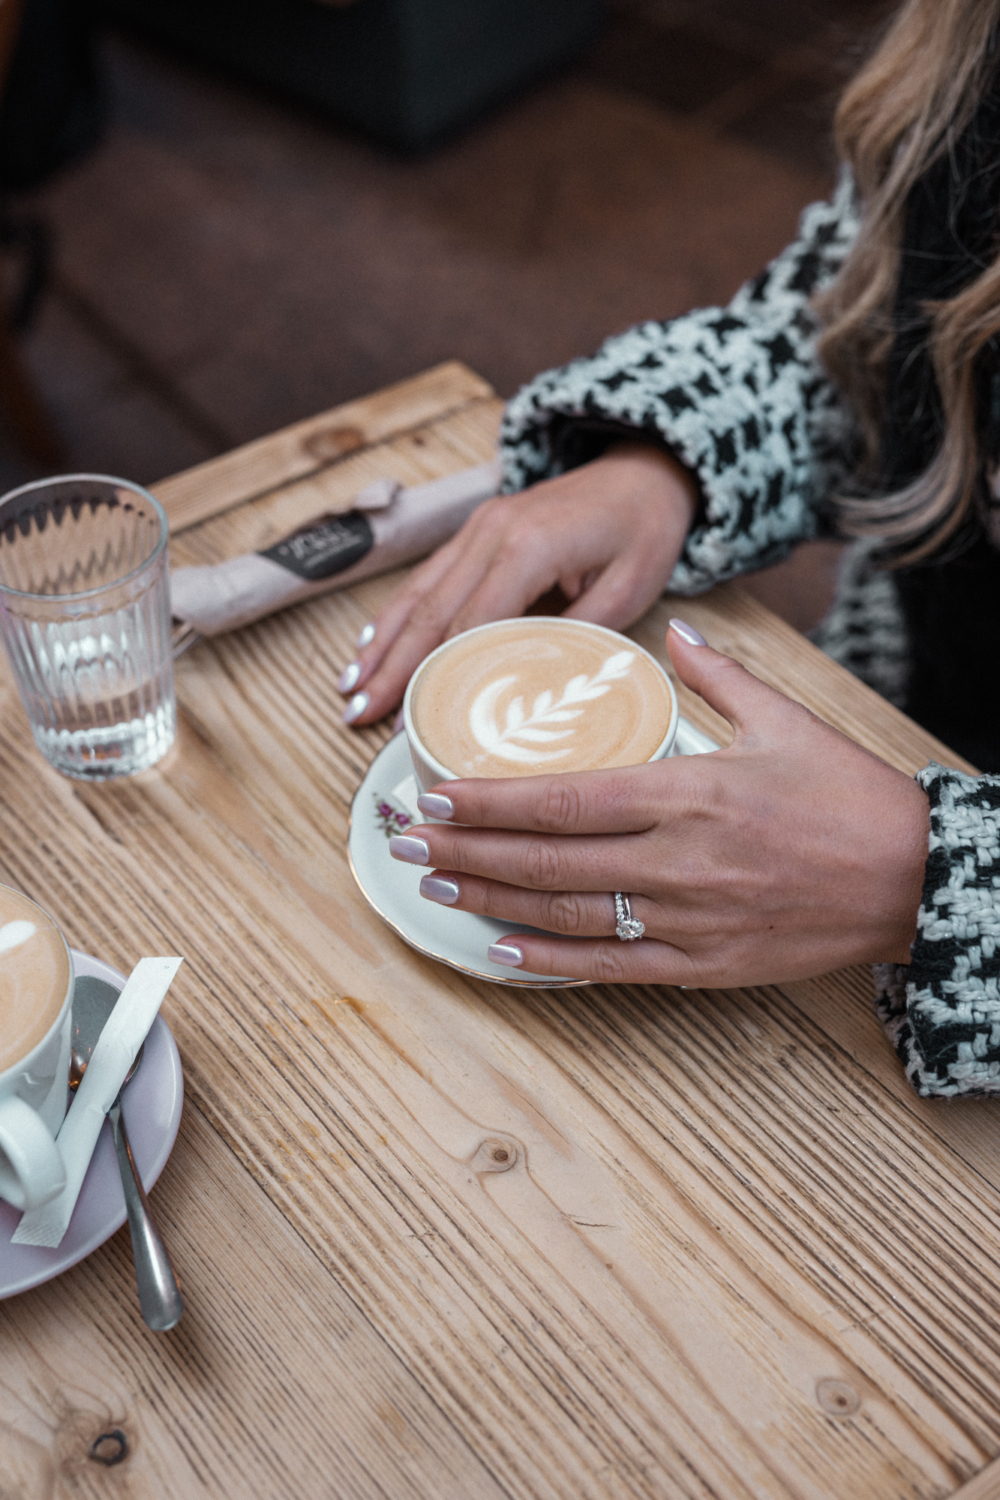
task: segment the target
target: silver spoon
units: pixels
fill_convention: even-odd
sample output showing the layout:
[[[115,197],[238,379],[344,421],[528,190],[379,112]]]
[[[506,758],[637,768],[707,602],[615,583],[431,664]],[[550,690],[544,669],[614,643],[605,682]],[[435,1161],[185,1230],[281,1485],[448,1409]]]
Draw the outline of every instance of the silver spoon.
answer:
[[[146,1325],[156,1331],[167,1331],[177,1324],[183,1312],[182,1298],[166,1251],[151,1216],[148,1203],[132,1153],[121,1109],[121,1093],[140,1067],[145,1044],[140,1048],[108,1113],[112,1128],[129,1222],[141,1310]],[[110,983],[92,976],[81,976],[75,980],[72,1008],[72,1049],[69,1087],[73,1092],[79,1085],[101,1032],[118,998],[119,991]]]

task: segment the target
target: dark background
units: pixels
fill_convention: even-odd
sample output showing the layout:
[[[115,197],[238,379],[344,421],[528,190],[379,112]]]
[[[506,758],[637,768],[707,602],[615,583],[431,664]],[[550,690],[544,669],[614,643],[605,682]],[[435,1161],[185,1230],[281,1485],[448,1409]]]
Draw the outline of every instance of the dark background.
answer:
[[[153,481],[232,445],[453,356],[465,359],[507,395],[539,369],[591,350],[608,332],[725,298],[791,236],[801,207],[828,190],[833,176],[829,126],[838,87],[862,55],[884,6],[838,0],[613,0],[605,33],[586,52],[419,158],[395,153],[300,106],[118,29],[105,32],[97,54],[108,105],[108,127],[96,148],[35,191],[12,196],[15,213],[41,216],[55,234],[51,282],[21,346],[66,450],[67,465]],[[0,429],[0,485],[7,487],[40,471]]]

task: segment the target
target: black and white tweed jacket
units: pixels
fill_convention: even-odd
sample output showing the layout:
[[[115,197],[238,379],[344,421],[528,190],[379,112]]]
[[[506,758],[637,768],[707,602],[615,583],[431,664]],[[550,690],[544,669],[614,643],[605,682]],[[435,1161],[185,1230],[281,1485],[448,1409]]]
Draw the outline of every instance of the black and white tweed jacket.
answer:
[[[816,355],[817,324],[809,300],[835,274],[858,229],[852,182],[845,176],[832,200],[806,209],[797,239],[724,308],[705,308],[668,322],[648,322],[609,339],[595,355],[538,376],[508,404],[500,436],[505,490],[518,490],[572,466],[573,431],[637,431],[668,447],[698,479],[702,503],[669,587],[687,595],[779,559],[798,542],[827,530],[826,497],[850,470],[858,439],[854,422]],[[917,934],[910,966],[876,968],[876,1007],[915,1087],[921,1095],[1000,1094],[1000,776],[972,777],[931,764],[917,776],[931,802],[931,838]],[[864,546],[849,550],[836,603],[817,635],[818,644],[890,699],[898,699],[906,667],[905,631],[889,575],[872,570]]]

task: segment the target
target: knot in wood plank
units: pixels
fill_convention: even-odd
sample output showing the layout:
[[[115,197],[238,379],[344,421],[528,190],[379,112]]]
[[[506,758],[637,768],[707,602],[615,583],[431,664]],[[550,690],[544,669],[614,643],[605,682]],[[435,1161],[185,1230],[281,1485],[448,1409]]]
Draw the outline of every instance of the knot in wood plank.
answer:
[[[482,1141],[468,1162],[475,1173],[504,1172],[515,1166],[521,1153],[516,1142],[510,1138],[495,1136]]]
[[[860,1398],[852,1386],[839,1379],[826,1378],[819,1381],[816,1386],[816,1398],[823,1411],[833,1417],[849,1417],[857,1412],[861,1404]]]
[[[128,1443],[125,1433],[119,1428],[115,1428],[98,1435],[91,1444],[88,1455],[90,1459],[106,1467],[114,1466],[124,1461],[128,1455]]]
[[[355,426],[334,425],[311,433],[304,438],[303,447],[310,456],[322,463],[332,462],[365,446],[365,435],[359,427]]]

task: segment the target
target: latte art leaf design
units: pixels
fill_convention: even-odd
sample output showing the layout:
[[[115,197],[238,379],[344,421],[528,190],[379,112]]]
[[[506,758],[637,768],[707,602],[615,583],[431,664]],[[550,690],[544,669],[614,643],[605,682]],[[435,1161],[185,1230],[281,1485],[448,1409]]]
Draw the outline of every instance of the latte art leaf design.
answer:
[[[491,683],[478,694],[469,711],[469,725],[475,740],[487,752],[502,759],[521,763],[551,761],[569,753],[569,747],[549,750],[530,749],[521,741],[533,746],[569,738],[576,728],[559,729],[548,727],[579,719],[585,710],[579,706],[604,696],[616,681],[627,676],[636,653],[623,650],[608,658],[595,676],[577,675],[567,683],[558,702],[551,690],[546,689],[536,697],[529,716],[526,712],[522,695],[515,697],[507,707],[503,729],[499,727],[496,715],[498,702],[503,692],[517,681],[516,674],[505,676]]]
[[[13,920],[0,927],[0,953],[4,953],[20,946],[34,935],[37,930],[35,923],[25,920]]]

